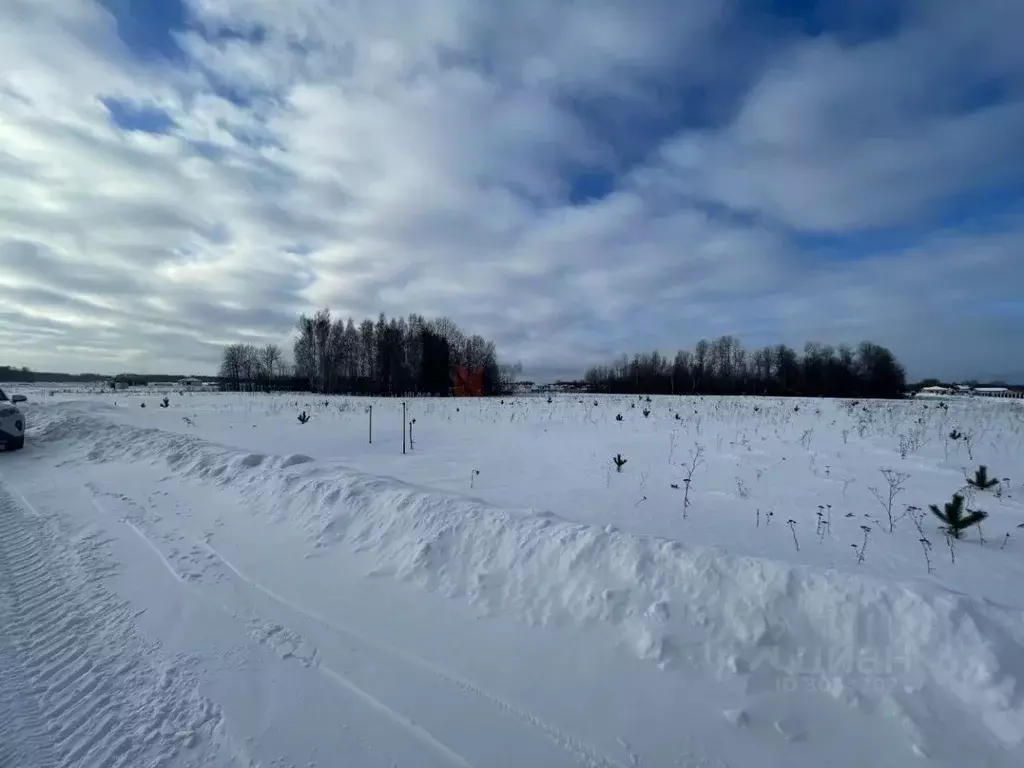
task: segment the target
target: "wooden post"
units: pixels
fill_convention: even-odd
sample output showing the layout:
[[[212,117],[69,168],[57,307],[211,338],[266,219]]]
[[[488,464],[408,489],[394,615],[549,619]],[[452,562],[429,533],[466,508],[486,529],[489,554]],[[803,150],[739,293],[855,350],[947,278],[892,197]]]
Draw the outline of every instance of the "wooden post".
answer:
[[[372,426],[372,411],[373,407],[371,403],[368,410],[369,414],[369,443],[372,444],[372,433],[373,435]]]
[[[402,423],[403,445],[403,455],[407,454],[406,453],[406,425],[407,421],[406,410],[406,402],[403,401],[403,416]]]

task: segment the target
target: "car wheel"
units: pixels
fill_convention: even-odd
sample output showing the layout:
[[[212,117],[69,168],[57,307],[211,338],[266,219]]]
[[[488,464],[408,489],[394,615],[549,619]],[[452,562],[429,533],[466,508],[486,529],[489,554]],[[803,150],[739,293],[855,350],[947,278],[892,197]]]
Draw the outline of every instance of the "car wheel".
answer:
[[[23,437],[15,441],[8,441],[6,444],[5,450],[10,451],[23,449],[24,445],[24,437]]]

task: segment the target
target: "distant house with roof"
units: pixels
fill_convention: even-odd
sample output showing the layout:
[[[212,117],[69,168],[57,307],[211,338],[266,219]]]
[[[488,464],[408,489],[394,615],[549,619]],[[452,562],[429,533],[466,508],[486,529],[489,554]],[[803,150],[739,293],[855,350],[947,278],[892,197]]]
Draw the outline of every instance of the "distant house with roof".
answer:
[[[1024,399],[1024,391],[1013,389],[1006,387],[978,387],[970,391],[973,395],[984,397]]]
[[[930,386],[924,387],[915,394],[918,396],[943,396],[953,394],[953,390],[947,387],[939,385]]]
[[[1004,386],[975,387],[965,384],[958,384],[953,386],[935,385],[923,387],[913,394],[917,396],[930,397],[954,396],[1020,399],[1024,399],[1024,389]]]
[[[108,381],[109,388],[118,389],[126,389],[132,387],[147,386],[147,380],[138,375],[127,373],[121,373],[112,377]]]

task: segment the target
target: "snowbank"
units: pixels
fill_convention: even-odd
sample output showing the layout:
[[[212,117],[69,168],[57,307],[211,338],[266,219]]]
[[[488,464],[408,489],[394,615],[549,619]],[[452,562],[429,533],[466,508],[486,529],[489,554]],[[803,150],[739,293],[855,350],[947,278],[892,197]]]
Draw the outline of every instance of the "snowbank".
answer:
[[[512,615],[532,624],[595,622],[615,627],[637,655],[668,668],[696,664],[720,676],[741,676],[751,691],[810,686],[859,706],[870,706],[895,695],[927,689],[954,697],[1007,745],[1024,741],[1024,697],[1016,682],[1024,676],[1024,614],[931,586],[887,583],[870,577],[729,554],[724,550],[688,547],[679,542],[577,524],[532,512],[499,509],[469,498],[443,494],[298,455],[272,456],[226,448],[188,436],[115,424],[101,417],[57,407],[38,411],[35,439],[42,449],[51,441],[79,448],[88,461],[147,461],[164,464],[177,475],[232,488],[244,497],[252,511],[302,526],[318,547],[345,544],[369,555],[376,564],[373,575],[397,578],[475,605],[488,613]]]

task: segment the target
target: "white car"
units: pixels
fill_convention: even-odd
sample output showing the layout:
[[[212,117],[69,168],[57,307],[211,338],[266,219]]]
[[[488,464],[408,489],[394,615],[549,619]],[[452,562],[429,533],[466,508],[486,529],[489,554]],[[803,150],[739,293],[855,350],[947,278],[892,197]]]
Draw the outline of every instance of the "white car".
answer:
[[[16,405],[19,403],[24,402],[28,399],[23,395],[15,395],[10,398],[0,388],[0,444],[8,451],[22,449],[24,444],[25,417]]]

